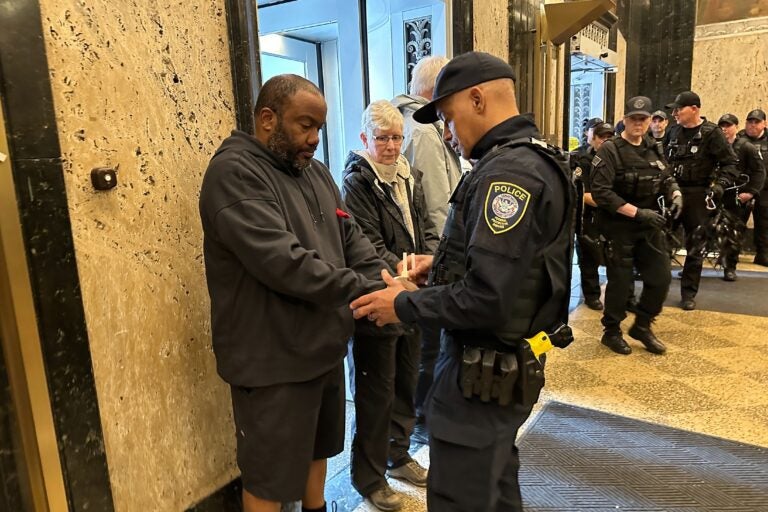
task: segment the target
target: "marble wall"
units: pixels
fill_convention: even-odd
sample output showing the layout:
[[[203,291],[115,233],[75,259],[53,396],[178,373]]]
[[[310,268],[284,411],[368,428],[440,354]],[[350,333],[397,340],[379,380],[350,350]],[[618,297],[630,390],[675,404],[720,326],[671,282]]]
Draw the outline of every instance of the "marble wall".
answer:
[[[692,90],[700,94],[702,101],[702,114],[715,122],[723,113],[730,112],[736,114],[743,128],[746,114],[754,108],[768,109],[768,81],[764,80],[768,73],[768,18],[756,18],[732,22],[698,26],[694,41]]]
[[[198,189],[209,157],[235,123],[224,0],[196,0],[179,2],[42,0],[40,4],[77,261],[115,508],[119,511],[183,509],[232,480],[236,472],[228,390],[216,375],[210,340],[208,295],[204,281],[200,224],[197,209]],[[118,168],[118,187],[108,192],[95,192],[90,183],[90,169],[103,165]]]
[[[507,0],[474,0],[473,17],[474,39],[473,50],[486,52],[506,60],[508,59],[509,33],[509,24]]]

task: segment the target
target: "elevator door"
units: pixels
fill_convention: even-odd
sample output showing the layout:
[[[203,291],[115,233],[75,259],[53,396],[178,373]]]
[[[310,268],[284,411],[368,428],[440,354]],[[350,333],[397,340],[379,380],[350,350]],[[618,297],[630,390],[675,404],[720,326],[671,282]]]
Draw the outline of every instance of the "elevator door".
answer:
[[[269,78],[281,74],[294,74],[304,77],[322,89],[322,83],[320,79],[320,70],[318,58],[318,46],[314,43],[276,34],[271,34],[259,37],[259,43],[261,62],[262,81],[266,82]],[[321,134],[321,142],[315,154],[315,158],[329,165],[327,154],[327,134],[325,128]]]

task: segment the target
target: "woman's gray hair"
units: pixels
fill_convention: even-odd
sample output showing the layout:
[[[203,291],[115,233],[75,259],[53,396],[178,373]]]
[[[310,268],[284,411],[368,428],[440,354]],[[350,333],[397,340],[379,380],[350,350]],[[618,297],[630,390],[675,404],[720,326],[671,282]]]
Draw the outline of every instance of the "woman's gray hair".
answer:
[[[362,116],[362,131],[370,138],[374,136],[374,130],[379,129],[379,130],[402,129],[404,124],[404,120],[402,115],[399,110],[388,101],[384,100],[377,100],[368,105]]]
[[[443,56],[430,56],[420,59],[413,69],[409,92],[413,96],[419,96],[426,97],[425,94],[434,89],[437,76],[442,69],[450,60]]]

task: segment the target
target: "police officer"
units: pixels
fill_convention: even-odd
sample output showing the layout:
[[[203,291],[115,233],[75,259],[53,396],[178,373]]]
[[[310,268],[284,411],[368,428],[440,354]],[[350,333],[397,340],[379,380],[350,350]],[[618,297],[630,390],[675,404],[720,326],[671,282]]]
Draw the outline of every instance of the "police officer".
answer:
[[[664,144],[669,163],[683,195],[685,205],[681,217],[685,232],[687,253],[681,276],[681,308],[685,310],[693,310],[696,306],[694,299],[698,291],[703,264],[703,257],[693,253],[694,238],[692,235],[697,226],[706,224],[712,212],[707,208],[708,196],[712,202],[721,200],[725,188],[732,184],[738,176],[735,154],[716,125],[700,116],[701,101],[698,95],[690,90],[677,95],[674,101],[666,106],[672,113],[678,123],[668,131]]]
[[[472,172],[464,175],[453,196],[444,233],[433,261],[424,256],[409,275],[419,281],[431,265],[430,286],[410,293],[384,273],[388,288],[351,302],[357,318],[366,316],[380,324],[402,321],[436,325],[443,327],[443,347],[428,401],[431,461],[428,484],[428,510],[443,512],[523,511],[518,481],[519,460],[515,441],[518,429],[528,417],[543,385],[544,354],[537,358],[533,350],[548,332],[558,347],[568,343],[567,315],[574,192],[569,179],[567,165],[556,160],[557,153],[541,141],[531,117],[519,114],[514,91],[514,72],[506,62],[485,53],[468,52],[451,60],[438,76],[433,100],[413,115],[418,122],[443,121],[465,158],[478,160]]]
[[[753,211],[754,229],[754,240],[756,251],[754,263],[763,266],[768,266],[768,182],[767,180],[760,194],[756,198]],[[745,129],[738,133],[738,137],[746,139],[759,149],[763,158],[764,162],[768,162],[768,129],[766,129],[766,113],[760,109],[755,109],[748,113]]]
[[[661,311],[671,282],[670,263],[663,228],[667,221],[665,215],[668,204],[671,217],[679,216],[683,205],[682,194],[664,161],[663,150],[647,133],[651,118],[651,99],[641,96],[631,98],[626,104],[624,119],[625,129],[620,136],[603,144],[593,161],[592,182],[592,196],[600,209],[598,224],[607,241],[606,256],[607,278],[605,309],[602,320],[604,332],[601,342],[615,352],[622,354],[631,354],[631,348],[623,338],[620,323],[626,316],[626,290],[633,278],[633,264],[639,271],[644,285],[636,309],[635,321],[627,334],[643,343],[648,351],[662,355],[667,349],[655,336],[651,329],[651,323]]]
[[[598,268],[603,260],[598,240],[600,235],[598,230],[595,214],[596,205],[589,189],[591,164],[597,150],[606,140],[613,136],[613,126],[608,123],[600,123],[589,130],[587,148],[583,150],[579,148],[570,154],[570,162],[574,181],[577,190],[576,219],[576,253],[578,257],[581,279],[581,285],[585,304],[592,310],[603,310],[603,304],[600,299],[601,293],[599,279]]]
[[[656,110],[652,115],[651,119],[650,132],[656,142],[663,143],[666,133],[666,129],[668,125],[668,114],[662,110]]]
[[[727,190],[723,197],[723,204],[726,209],[731,212],[738,221],[735,230],[740,239],[746,226],[747,221],[752,210],[753,199],[758,196],[763,187],[765,180],[765,167],[761,152],[745,138],[737,138],[739,119],[734,115],[729,113],[724,115],[718,120],[718,125],[736,154],[738,161],[737,168],[741,175],[740,187]],[[739,254],[738,247],[729,247],[721,257],[725,281],[733,281],[737,279],[736,270]]]

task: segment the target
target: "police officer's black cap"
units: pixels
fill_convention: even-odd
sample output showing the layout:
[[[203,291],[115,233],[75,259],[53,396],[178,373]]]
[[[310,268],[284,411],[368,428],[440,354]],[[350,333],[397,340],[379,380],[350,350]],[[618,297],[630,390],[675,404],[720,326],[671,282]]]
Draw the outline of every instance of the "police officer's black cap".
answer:
[[[691,91],[686,91],[677,95],[673,102],[664,106],[668,109],[680,108],[688,106],[694,106],[701,107],[701,101],[699,96],[695,93]]]
[[[587,131],[590,129],[592,129],[601,124],[605,122],[600,118],[596,117],[588,120],[586,124],[585,129]]]
[[[593,136],[599,136],[607,134],[613,135],[614,131],[614,126],[609,123],[602,123],[594,127],[593,132]]]
[[[718,126],[721,126],[725,124],[728,125],[736,125],[740,124],[738,119],[735,115],[730,113],[727,113],[722,116],[721,117],[718,122]]]
[[[753,120],[766,121],[766,114],[763,110],[759,109],[755,109],[750,112],[749,113],[746,118],[748,120]]]
[[[660,118],[664,120],[668,120],[668,116],[667,113],[662,110],[656,110],[656,111],[652,113],[652,118]]]
[[[427,124],[435,122],[438,118],[435,107],[437,102],[455,93],[473,86],[493,80],[506,78],[515,81],[516,77],[512,68],[508,63],[496,57],[486,53],[473,51],[465,53],[455,57],[445,65],[438,75],[436,81],[432,100],[414,113],[413,118],[420,123]]]
[[[625,110],[624,117],[629,117],[635,115],[641,115],[650,117],[653,109],[650,98],[643,96],[636,96],[628,100],[625,106]]]

